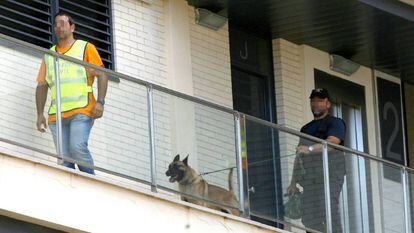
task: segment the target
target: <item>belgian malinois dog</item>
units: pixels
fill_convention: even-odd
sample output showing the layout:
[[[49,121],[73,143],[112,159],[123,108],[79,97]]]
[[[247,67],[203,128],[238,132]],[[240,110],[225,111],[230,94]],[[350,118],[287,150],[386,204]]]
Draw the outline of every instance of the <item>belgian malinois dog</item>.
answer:
[[[180,161],[180,156],[181,155],[177,154],[174,159],[169,165],[168,169],[166,172],[166,176],[170,177],[169,180],[170,183],[178,182],[179,186],[179,190],[183,193],[202,197],[206,199],[225,204],[231,206],[237,207],[238,203],[237,199],[234,193],[232,182],[233,173],[233,169],[230,170],[228,179],[229,183],[229,190],[213,185],[209,184],[192,168],[188,164],[188,155],[184,160]],[[218,206],[199,200],[188,198],[181,195],[181,200],[215,209],[223,212],[230,213],[235,215],[239,215],[239,211]]]

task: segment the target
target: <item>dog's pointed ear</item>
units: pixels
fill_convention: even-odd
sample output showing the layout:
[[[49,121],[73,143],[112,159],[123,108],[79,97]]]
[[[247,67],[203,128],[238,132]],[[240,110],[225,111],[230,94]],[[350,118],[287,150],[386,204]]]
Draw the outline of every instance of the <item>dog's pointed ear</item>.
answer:
[[[188,159],[189,155],[187,155],[187,156],[183,161],[184,164],[188,166]]]
[[[176,162],[180,160],[180,156],[181,155],[177,154],[174,159],[173,162]]]

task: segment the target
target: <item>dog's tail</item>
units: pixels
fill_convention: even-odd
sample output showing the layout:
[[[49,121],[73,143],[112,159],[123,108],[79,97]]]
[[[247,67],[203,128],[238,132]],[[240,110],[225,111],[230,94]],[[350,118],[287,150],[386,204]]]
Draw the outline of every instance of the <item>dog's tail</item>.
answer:
[[[234,192],[233,187],[233,169],[235,168],[231,168],[229,174],[228,180],[229,184],[229,191],[233,193]]]

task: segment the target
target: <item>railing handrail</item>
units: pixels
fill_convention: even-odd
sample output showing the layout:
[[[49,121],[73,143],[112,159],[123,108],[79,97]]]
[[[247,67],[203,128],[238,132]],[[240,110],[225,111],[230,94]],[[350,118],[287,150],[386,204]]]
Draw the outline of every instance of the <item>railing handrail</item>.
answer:
[[[77,64],[98,70],[107,74],[115,76],[121,79],[125,80],[145,86],[150,86],[154,89],[165,93],[191,101],[223,111],[229,113],[234,114],[236,111],[228,107],[223,106],[200,98],[192,96],[170,89],[154,83],[137,78],[108,69],[103,67],[97,66],[87,62],[80,60],[74,58],[66,55],[55,52],[51,50],[23,41],[17,39],[0,33],[0,39],[4,39],[9,41],[31,49],[35,50],[39,52],[48,54],[52,56],[60,58]]]
[[[255,122],[269,127],[274,128],[280,131],[288,133],[317,142],[321,143],[325,143],[331,147],[335,148],[336,149],[354,154],[365,158],[374,160],[380,162],[385,163],[385,164],[397,167],[401,169],[405,169],[409,171],[414,172],[414,169],[391,161],[386,160],[382,158],[363,152],[350,148],[336,144],[330,142],[298,131],[282,125],[277,124],[252,116],[245,114],[246,119],[248,119]]]
[[[77,64],[98,70],[125,80],[145,86],[150,86],[154,89],[174,96],[222,111],[232,114],[243,115],[248,119],[255,122],[278,130],[321,143],[326,143],[331,147],[340,150],[355,154],[359,156],[379,162],[402,169],[406,169],[408,171],[414,172],[414,169],[370,154],[339,145],[323,140],[279,124],[274,123],[246,114],[237,111],[228,107],[217,104],[206,100],[164,87],[160,85],[124,74],[80,60],[74,58],[69,56],[52,51],[52,50],[41,47],[0,33],[0,39],[3,39],[37,51],[43,53],[66,60],[70,61]]]

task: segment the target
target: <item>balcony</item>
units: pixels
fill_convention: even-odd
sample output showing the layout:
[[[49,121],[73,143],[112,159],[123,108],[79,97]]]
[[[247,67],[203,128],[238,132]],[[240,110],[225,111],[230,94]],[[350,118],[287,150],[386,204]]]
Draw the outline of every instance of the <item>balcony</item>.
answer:
[[[411,232],[411,226],[413,170],[345,147],[334,145],[291,129],[256,118],[213,103],[177,92],[155,84],[98,67],[1,35],[0,50],[2,69],[0,108],[0,142],[1,162],[4,175],[0,179],[0,183],[7,188],[0,206],[6,215],[16,215],[22,219],[65,231],[120,232],[129,232],[143,222],[157,231],[167,231],[172,227],[176,232],[191,230],[195,232],[213,231],[271,231],[284,232],[280,228],[293,232],[311,231],[346,232]],[[44,55],[55,57],[56,63],[67,61],[103,72],[113,80],[121,80],[109,84],[104,116],[95,122],[89,140],[89,147],[94,159],[94,167],[63,156],[62,144],[64,137],[58,133],[56,148],[50,131],[43,133],[36,131],[35,78]],[[323,144],[318,166],[302,176],[323,178],[315,187],[321,187],[308,197],[323,200],[316,206],[303,206],[302,212],[313,215],[317,222],[324,222],[324,226],[316,225],[306,229],[299,219],[292,219],[285,206],[290,197],[284,195],[294,172],[295,150],[300,141],[310,144]],[[210,184],[228,189],[229,171],[233,168],[234,172],[231,178],[238,204],[234,205],[194,192],[183,192],[176,183],[171,183],[165,173],[177,153],[182,161],[188,154],[188,165]],[[73,162],[95,170],[95,176],[72,170],[56,164],[57,159]],[[181,196],[220,209],[240,212],[240,217],[181,201]],[[47,207],[56,214],[42,212],[42,206],[51,202],[60,208]],[[343,168],[342,181],[335,183],[341,166]],[[340,194],[337,200],[332,193],[336,189]],[[69,217],[57,211],[69,210]],[[62,124],[58,113],[57,129]],[[33,190],[48,190],[47,194]],[[100,226],[112,226],[105,229]],[[88,180],[97,181],[92,184]]]

